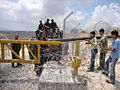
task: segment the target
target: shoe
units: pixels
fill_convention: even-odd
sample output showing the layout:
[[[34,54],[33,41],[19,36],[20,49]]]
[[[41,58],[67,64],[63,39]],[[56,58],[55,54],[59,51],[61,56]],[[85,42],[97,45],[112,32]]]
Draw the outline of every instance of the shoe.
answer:
[[[17,62],[17,66],[24,66],[22,64],[18,63]]]
[[[41,74],[40,73],[36,73],[36,76],[40,76]]]
[[[16,68],[21,68],[23,65],[19,63],[18,62]]]
[[[36,75],[37,76],[41,76],[42,72],[38,72],[37,70]]]
[[[98,67],[97,70],[102,70],[102,68],[100,67]]]
[[[109,74],[104,71],[101,73],[106,76],[109,76],[107,75]]]
[[[110,80],[106,80],[107,83],[115,85],[115,83],[114,83]]]

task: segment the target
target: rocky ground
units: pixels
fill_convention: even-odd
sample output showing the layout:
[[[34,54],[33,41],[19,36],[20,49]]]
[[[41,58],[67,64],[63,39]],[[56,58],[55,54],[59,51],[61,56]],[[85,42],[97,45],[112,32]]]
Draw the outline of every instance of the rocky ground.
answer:
[[[40,77],[36,76],[36,75],[34,71],[34,65],[24,65],[21,67],[17,68],[13,68],[12,69],[11,64],[2,64],[1,62],[0,67],[1,67],[0,72],[0,90],[38,90],[38,87],[38,85],[39,87],[41,82],[44,82],[44,85],[48,83],[46,82],[54,81],[51,83],[56,83],[57,82],[62,83],[62,86],[60,87],[63,87],[63,83],[66,82],[67,82],[66,84],[70,85],[70,83],[73,83],[73,79],[72,78],[71,73],[66,73],[72,69],[69,67],[64,67],[63,69],[57,68],[52,68],[52,66],[50,70],[50,65],[52,65],[53,64],[49,63],[46,65],[45,66],[45,70],[44,68],[43,75]],[[120,71],[119,73],[120,65],[120,59],[117,63],[116,72],[116,84],[114,85],[109,84],[104,81],[109,78],[105,77],[107,76],[102,75],[101,71],[97,71],[97,70],[94,72],[87,72],[87,69],[88,65],[84,65],[84,63],[79,69],[79,74],[77,78],[79,78],[81,75],[83,80],[84,79],[86,80],[85,84],[87,84],[84,86],[88,89],[82,89],[85,90],[120,90]],[[73,87],[74,86],[75,86],[79,88],[80,87],[79,85],[81,84],[74,83]],[[47,86],[46,87],[46,89],[44,89],[43,90],[51,90],[52,89],[47,89]],[[59,74],[56,73],[56,69],[58,73],[59,71]],[[53,61],[54,65],[56,64]],[[62,89],[65,90],[69,90],[67,89]],[[58,81],[56,81],[56,77],[57,79]],[[42,89],[40,89],[39,90],[42,90]],[[61,75],[60,73],[61,71]],[[68,77],[69,75],[69,79]],[[54,85],[56,84],[52,84]],[[56,90],[58,90],[57,88]],[[72,88],[71,90],[73,90]],[[75,90],[77,90],[76,88]]]
[[[80,65],[78,76],[75,78],[72,77],[71,72],[71,68],[70,61],[68,57],[64,60],[62,60],[62,64],[60,65],[56,62],[50,62],[44,65],[45,70],[44,68],[42,75],[40,77],[36,76],[36,74],[34,70],[34,65],[30,64],[27,65],[25,64],[24,63],[22,67],[19,67],[15,68],[11,67],[11,64],[0,63],[0,90],[54,90],[50,88],[53,87],[55,87],[56,84],[56,88],[53,89],[56,90],[120,90],[120,60],[118,60],[116,70],[116,83],[117,84],[113,85],[106,83],[106,79],[109,79],[101,73],[101,71],[95,70],[95,72],[87,72],[87,68],[89,67],[89,58],[90,58],[88,54],[89,54],[88,50],[85,46],[85,49],[83,49],[82,55],[81,57],[83,58],[81,66]],[[97,69],[99,62],[98,64],[99,59],[98,57],[96,63],[96,67]],[[71,50],[68,51],[71,52]],[[63,88],[60,88],[61,87]],[[74,87],[76,88],[73,88]]]

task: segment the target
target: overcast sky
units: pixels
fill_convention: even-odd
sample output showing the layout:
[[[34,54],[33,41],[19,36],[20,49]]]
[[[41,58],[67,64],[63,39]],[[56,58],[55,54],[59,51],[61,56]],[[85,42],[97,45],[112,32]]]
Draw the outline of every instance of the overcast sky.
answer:
[[[112,26],[116,27],[120,27],[120,0],[0,0],[0,29],[16,30],[20,30],[24,31],[25,30],[29,31],[34,31],[37,29],[38,21],[41,20],[45,21],[47,19],[45,18],[55,19],[55,20],[58,24],[58,25],[61,29],[63,25],[63,20],[65,17],[67,15],[72,11],[75,13],[68,19],[66,28],[73,28],[79,23],[82,25],[80,26],[86,30],[94,29],[93,28],[95,23],[99,22],[100,21],[104,21],[108,23]]]

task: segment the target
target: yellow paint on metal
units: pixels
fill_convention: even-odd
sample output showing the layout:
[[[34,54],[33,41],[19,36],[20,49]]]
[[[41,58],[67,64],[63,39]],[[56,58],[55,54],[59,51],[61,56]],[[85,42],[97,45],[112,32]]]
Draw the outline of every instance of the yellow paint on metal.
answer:
[[[1,58],[4,59],[5,57],[4,47],[4,43],[1,43]]]
[[[76,42],[75,55],[75,56],[79,56],[80,43],[80,41],[78,39]]]
[[[80,67],[81,61],[80,57],[74,56],[75,57],[71,57],[72,65],[72,76],[77,76],[78,74],[78,68]]]
[[[40,54],[41,56],[40,49],[40,45],[43,44],[57,45],[64,44],[64,42],[54,41],[41,41],[35,40],[37,41],[30,40],[32,41],[28,40],[0,40],[1,47],[0,51],[1,49],[1,53],[0,62],[7,63],[18,63],[33,64],[40,64]],[[9,44],[14,44],[12,43],[21,44],[22,52],[22,58],[20,58],[20,57],[12,48]],[[5,59],[5,54],[4,45],[6,45],[11,52],[17,57],[19,58],[17,59]],[[36,57],[28,46],[27,45],[29,44],[36,44],[38,46],[37,49],[37,55],[38,53],[37,57]],[[25,44],[28,50],[34,58],[34,60],[25,60]]]
[[[80,45],[80,41],[78,39],[76,42],[75,52],[75,56],[73,56],[71,57],[72,67],[72,76],[77,76],[78,74],[78,69],[80,66],[81,62],[81,58],[79,56]]]
[[[72,68],[79,68],[81,63],[81,61],[80,57],[74,56],[72,57],[71,58],[72,64]]]
[[[21,44],[22,52],[22,57],[21,61],[24,61],[25,59],[25,53],[24,44]]]
[[[42,41],[38,40],[40,41],[36,40],[32,41],[34,40],[0,40],[0,43],[13,43],[26,44],[44,44],[55,45],[64,44],[64,42],[54,41]]]
[[[38,43],[38,50],[37,48],[38,52],[38,57],[36,58],[38,58],[37,62],[40,63],[40,45]]]
[[[0,59],[0,62],[5,63],[18,63],[31,64],[40,64],[34,60],[26,60],[14,59],[5,59],[7,60]]]

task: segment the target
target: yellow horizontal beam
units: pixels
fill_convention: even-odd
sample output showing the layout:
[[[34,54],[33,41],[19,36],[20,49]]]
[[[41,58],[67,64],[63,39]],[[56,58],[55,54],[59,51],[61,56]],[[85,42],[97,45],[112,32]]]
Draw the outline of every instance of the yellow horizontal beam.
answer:
[[[56,41],[43,41],[33,40],[35,41],[31,40],[0,40],[0,43],[12,43],[25,44],[46,44],[55,45],[64,44],[64,42]]]
[[[11,60],[5,59],[7,60],[0,59],[0,62],[5,63],[18,63],[31,64],[40,64],[40,62],[38,62],[35,60],[21,60],[15,59],[13,60],[9,59]]]

